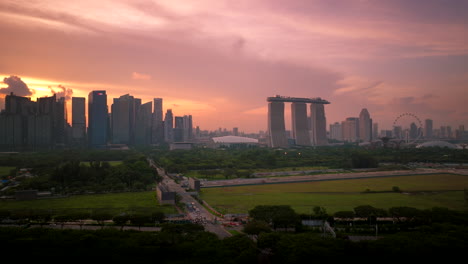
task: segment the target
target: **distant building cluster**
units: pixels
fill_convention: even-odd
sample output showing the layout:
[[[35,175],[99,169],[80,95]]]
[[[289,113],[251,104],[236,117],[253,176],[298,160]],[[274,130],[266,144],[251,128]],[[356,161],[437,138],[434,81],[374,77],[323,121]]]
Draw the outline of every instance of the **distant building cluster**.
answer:
[[[28,97],[17,96],[12,93],[5,98],[5,108],[0,114],[0,151],[20,151],[61,148],[71,146],[81,147],[86,146],[93,148],[119,148],[131,146],[138,146],[159,145],[164,143],[187,142],[194,138],[192,119],[192,115],[174,116],[171,109],[168,109],[163,120],[162,98],[154,98],[154,109],[151,101],[143,104],[140,99],[127,94],[113,99],[110,113],[107,104],[107,95],[105,90],[89,92],[87,103],[88,113],[86,121],[86,97],[71,97],[72,110],[71,125],[67,122],[67,111],[65,97],[56,98],[56,95],[39,98],[34,102]]]
[[[359,117],[349,117],[340,123],[336,121],[334,124],[330,124],[329,129],[329,138],[340,141],[351,142],[369,142],[377,138],[377,137],[373,131],[377,131],[377,124],[373,124],[373,122],[367,109],[365,108],[360,111]]]
[[[329,131],[328,138],[334,140],[348,142],[368,142],[377,141],[383,138],[389,138],[403,140],[413,140],[417,139],[422,140],[467,140],[468,136],[463,125],[461,125],[454,131],[451,126],[442,126],[438,129],[433,129],[433,120],[427,119],[419,124],[417,117],[415,122],[411,122],[408,127],[404,127],[395,123],[391,130],[380,130],[379,132],[378,124],[373,122],[367,109],[363,108],[361,111],[359,117],[349,117],[340,123],[339,121],[329,125]]]

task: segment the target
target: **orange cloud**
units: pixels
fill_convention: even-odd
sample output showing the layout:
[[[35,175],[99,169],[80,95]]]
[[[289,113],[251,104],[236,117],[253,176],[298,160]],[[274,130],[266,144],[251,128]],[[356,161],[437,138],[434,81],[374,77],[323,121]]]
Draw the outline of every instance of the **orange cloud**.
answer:
[[[151,76],[147,74],[137,73],[139,72],[133,72],[132,75],[132,79],[137,80],[150,80],[151,78]]]

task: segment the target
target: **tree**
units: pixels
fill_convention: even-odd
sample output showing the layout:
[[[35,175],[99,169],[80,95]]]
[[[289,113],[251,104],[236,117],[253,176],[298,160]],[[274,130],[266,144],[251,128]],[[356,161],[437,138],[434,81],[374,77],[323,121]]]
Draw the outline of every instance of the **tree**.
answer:
[[[249,211],[249,216],[256,220],[263,221],[267,223],[272,224],[274,229],[278,227],[284,227],[286,228],[291,226],[295,226],[300,223],[300,219],[298,214],[288,205],[271,205],[273,206],[265,205],[260,205]]]
[[[261,233],[266,233],[271,232],[271,229],[268,223],[264,221],[260,220],[253,220],[244,225],[243,233],[244,232],[247,234],[252,235],[256,237]]]
[[[97,221],[100,226],[101,224],[101,228],[105,227],[104,226],[104,222],[107,220],[111,220],[113,217],[111,213],[101,209],[97,209],[92,212],[91,217],[93,220]]]
[[[356,214],[352,211],[338,211],[334,213],[334,217],[344,219],[354,219],[355,215]]]
[[[372,224],[373,220],[375,222],[377,217],[387,216],[386,215],[386,211],[383,209],[376,208],[372,206],[368,205],[363,205],[354,208],[354,211],[357,217],[366,218],[369,222],[369,224]]]
[[[409,221],[413,221],[413,220],[421,215],[421,211],[418,209],[410,207],[403,206],[401,207],[393,207],[389,209],[389,214],[395,219],[399,222],[401,222],[404,220]]]
[[[138,212],[130,215],[129,219],[131,223],[138,226],[138,227],[140,231],[141,226],[147,223],[150,223],[151,221],[151,215],[147,213]]]
[[[129,221],[130,217],[127,213],[122,213],[113,217],[112,219],[115,224],[121,226],[121,230],[122,230],[125,224]]]
[[[316,206],[313,208],[314,216],[317,219],[324,219],[328,218],[328,215],[325,208],[324,207]]]

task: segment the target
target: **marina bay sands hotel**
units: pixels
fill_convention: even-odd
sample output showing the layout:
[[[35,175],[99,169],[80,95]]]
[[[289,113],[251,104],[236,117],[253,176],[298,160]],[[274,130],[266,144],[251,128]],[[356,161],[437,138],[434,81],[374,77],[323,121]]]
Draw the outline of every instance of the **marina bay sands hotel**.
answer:
[[[320,145],[325,145],[328,143],[326,135],[326,122],[324,106],[326,104],[331,103],[320,98],[302,98],[278,96],[267,98],[268,106],[268,121],[269,143],[270,147],[288,147],[289,145],[285,125],[284,112],[285,102],[290,102],[291,104],[292,137],[295,141],[295,145],[305,146]],[[307,104],[310,104],[310,117],[307,116]]]

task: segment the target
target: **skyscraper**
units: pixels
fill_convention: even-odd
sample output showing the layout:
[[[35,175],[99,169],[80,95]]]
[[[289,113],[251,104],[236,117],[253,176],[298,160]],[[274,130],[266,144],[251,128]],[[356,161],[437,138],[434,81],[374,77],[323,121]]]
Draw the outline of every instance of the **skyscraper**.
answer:
[[[343,140],[345,141],[352,142],[356,142],[359,138],[359,118],[353,117],[347,117],[346,120],[342,122],[342,132]]]
[[[152,119],[152,143],[155,144],[159,144],[163,142],[164,142],[164,133],[163,112],[163,99],[161,98],[154,98],[154,107]]]
[[[130,145],[134,143],[135,123],[135,117],[136,109],[138,104],[133,96],[127,94],[113,99],[113,103],[111,109],[111,127],[112,143],[117,144],[130,144]]]
[[[433,120],[430,119],[426,119],[425,121],[424,134],[424,138],[427,139],[431,139],[433,136]]]
[[[378,125],[378,123],[373,123],[372,126],[372,139],[374,139],[374,140],[379,138]]]
[[[83,97],[72,97],[72,141],[73,143],[82,144],[85,142],[86,130],[85,103],[85,98]]]
[[[292,136],[295,140],[296,145],[308,146],[312,145],[311,144],[309,133],[307,118],[307,108],[306,103],[293,102],[291,105],[292,123]]]
[[[193,128],[192,119],[192,115],[184,115],[183,118],[183,141],[188,141],[192,139],[193,137]]]
[[[179,116],[176,116],[174,119],[173,137],[173,141],[176,142],[180,142],[184,141],[184,121],[183,117]]]
[[[105,90],[97,90],[89,93],[88,98],[88,142],[90,147],[97,148],[105,147],[107,145],[108,129],[108,117],[107,96]]]
[[[370,115],[367,109],[365,108],[361,110],[359,117],[359,139],[363,142],[370,142],[372,138],[372,121],[370,117]]]
[[[135,144],[144,146],[152,144],[151,143],[151,133],[152,111],[152,102],[150,101],[140,106],[136,115],[135,134]]]
[[[325,115],[324,104],[318,103],[311,103],[310,107],[311,119],[311,126],[312,144],[320,146],[321,145],[327,145],[328,143],[326,133],[326,119]]]
[[[343,140],[342,131],[342,125],[340,123],[336,122],[334,124],[330,124],[330,139],[338,140],[341,141]]]
[[[270,147],[287,147],[288,143],[285,130],[284,113],[284,102],[269,102],[268,107],[268,123],[269,139],[269,143]]]
[[[172,143],[174,139],[173,132],[173,122],[174,124],[173,118],[172,109],[167,109],[165,116],[164,123],[164,140],[169,143]]]

